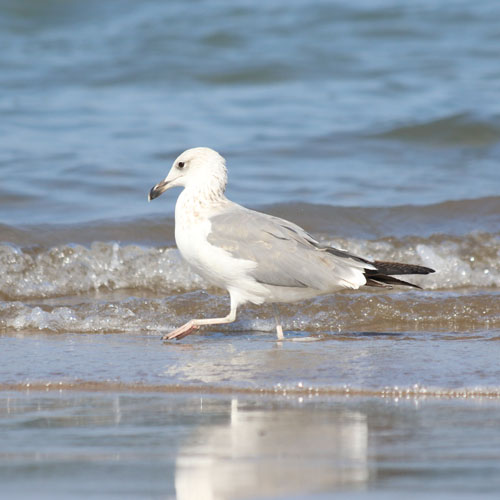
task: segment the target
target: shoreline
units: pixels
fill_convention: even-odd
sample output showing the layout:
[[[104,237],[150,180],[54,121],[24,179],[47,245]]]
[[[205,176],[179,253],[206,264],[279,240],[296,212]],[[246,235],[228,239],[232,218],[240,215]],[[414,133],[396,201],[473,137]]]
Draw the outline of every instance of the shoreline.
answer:
[[[221,395],[236,395],[243,396],[247,395],[313,397],[360,397],[422,400],[427,398],[456,400],[461,399],[483,399],[500,400],[500,388],[484,389],[472,388],[450,389],[443,389],[419,387],[387,387],[378,389],[343,387],[305,387],[299,382],[296,387],[290,386],[278,386],[266,388],[256,388],[232,386],[227,386],[176,384],[145,384],[140,382],[134,383],[115,381],[95,381],[51,382],[35,381],[36,382],[0,383],[0,392],[57,392],[67,391],[78,392],[115,393],[180,394]]]

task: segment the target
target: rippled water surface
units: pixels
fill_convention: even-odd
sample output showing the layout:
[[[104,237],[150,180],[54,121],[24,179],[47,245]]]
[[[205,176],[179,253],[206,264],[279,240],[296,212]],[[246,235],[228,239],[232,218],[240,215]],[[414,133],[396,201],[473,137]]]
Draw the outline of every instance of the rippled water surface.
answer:
[[[495,2],[360,0],[349,2],[213,2],[0,0],[0,406],[2,492],[11,496],[40,498],[109,496],[197,498],[328,498],[331,492],[385,498],[434,493],[443,497],[496,495],[500,473],[498,406],[500,390],[500,203],[499,4]],[[437,273],[413,279],[423,290],[352,291],[279,307],[287,339],[277,343],[271,307],[243,307],[235,324],[205,330],[178,343],[161,343],[160,336],[193,317],[225,314],[229,303],[224,293],[205,284],[181,259],[175,247],[173,209],[177,193],[173,191],[149,205],[145,196],[183,149],[200,145],[213,147],[226,157],[229,169],[228,197],[240,203],[295,221],[320,240],[370,259],[412,262],[434,268]]]
[[[65,394],[6,393],[1,395],[0,429],[8,432],[0,453],[2,492],[10,496],[26,497],[36,489],[37,498],[98,498],[102,497],[203,499],[216,498],[331,498],[333,492],[348,498],[413,498],[433,496],[441,498],[496,498],[499,486],[497,414],[499,401],[389,401],[373,398],[347,400],[312,396],[303,398],[177,394],[163,395],[127,393],[99,394],[88,392]],[[29,484],[16,478],[30,476]]]

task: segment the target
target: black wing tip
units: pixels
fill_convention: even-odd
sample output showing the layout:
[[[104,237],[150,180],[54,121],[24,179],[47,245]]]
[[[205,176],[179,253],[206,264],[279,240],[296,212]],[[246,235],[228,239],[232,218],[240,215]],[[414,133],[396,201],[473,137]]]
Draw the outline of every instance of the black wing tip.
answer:
[[[423,289],[420,286],[388,275],[378,274],[365,274],[366,282],[365,286],[381,287],[387,289],[391,289],[394,287],[391,285],[406,286],[418,289]]]
[[[374,260],[373,264],[377,269],[371,272],[378,273],[388,275],[395,275],[418,274],[428,274],[436,272],[434,269],[427,267],[418,265],[410,264],[406,264],[397,262],[375,261]]]
[[[388,288],[392,288],[392,285],[406,286],[418,289],[422,289],[422,287],[413,283],[394,277],[394,275],[414,275],[412,274],[424,275],[434,273],[434,269],[428,267],[410,264],[406,264],[394,262],[374,261],[373,264],[376,268],[375,270],[371,269],[365,269],[366,286],[375,286]]]
[[[412,274],[429,274],[437,272],[435,270],[435,269],[424,266],[412,266],[414,267],[418,270]]]

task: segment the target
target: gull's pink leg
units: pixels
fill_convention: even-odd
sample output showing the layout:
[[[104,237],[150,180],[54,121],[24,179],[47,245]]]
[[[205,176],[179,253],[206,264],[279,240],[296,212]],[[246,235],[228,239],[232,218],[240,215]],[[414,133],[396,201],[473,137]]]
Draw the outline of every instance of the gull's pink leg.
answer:
[[[231,311],[227,316],[220,318],[194,319],[189,321],[180,327],[167,334],[162,337],[162,340],[170,340],[175,339],[179,340],[192,333],[196,330],[205,325],[209,325],[224,324],[234,322],[236,318],[237,306],[232,304],[231,305]]]

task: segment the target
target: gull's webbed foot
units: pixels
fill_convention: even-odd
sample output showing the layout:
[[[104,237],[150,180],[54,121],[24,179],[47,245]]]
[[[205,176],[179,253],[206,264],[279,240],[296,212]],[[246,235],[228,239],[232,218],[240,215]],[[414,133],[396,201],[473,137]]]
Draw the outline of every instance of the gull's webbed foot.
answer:
[[[172,340],[174,339],[179,340],[196,331],[200,326],[196,324],[191,320],[180,327],[162,336],[161,340]]]

